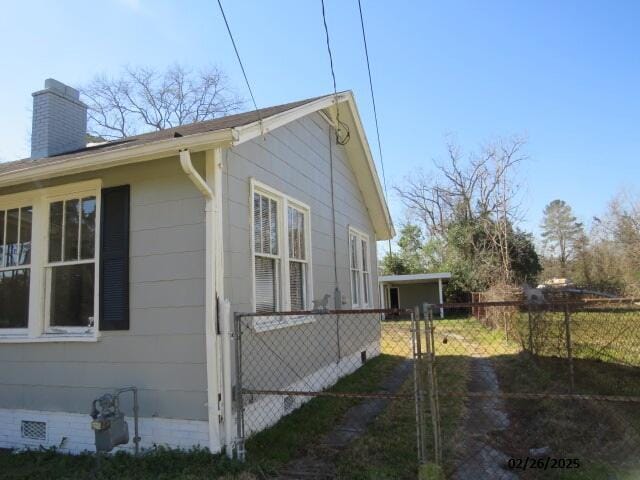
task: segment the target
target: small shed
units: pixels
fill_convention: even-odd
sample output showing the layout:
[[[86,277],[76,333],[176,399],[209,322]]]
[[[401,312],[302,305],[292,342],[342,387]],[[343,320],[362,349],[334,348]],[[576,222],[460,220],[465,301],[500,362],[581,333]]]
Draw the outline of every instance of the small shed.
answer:
[[[378,280],[383,307],[388,309],[399,308],[413,308],[416,306],[420,306],[425,303],[438,304],[444,303],[443,296],[443,286],[451,277],[451,273],[447,272],[441,272],[437,273],[433,273],[379,276]],[[440,308],[440,317],[444,318],[444,309]]]

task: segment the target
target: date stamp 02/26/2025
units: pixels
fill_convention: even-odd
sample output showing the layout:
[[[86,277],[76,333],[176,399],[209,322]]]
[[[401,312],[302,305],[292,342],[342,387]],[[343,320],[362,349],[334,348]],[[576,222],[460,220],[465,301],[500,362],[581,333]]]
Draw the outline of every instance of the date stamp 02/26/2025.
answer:
[[[540,470],[561,469],[576,469],[580,467],[580,460],[576,458],[555,458],[546,456],[548,457],[532,457],[510,458],[507,463],[508,468],[512,470],[519,470],[536,469]]]

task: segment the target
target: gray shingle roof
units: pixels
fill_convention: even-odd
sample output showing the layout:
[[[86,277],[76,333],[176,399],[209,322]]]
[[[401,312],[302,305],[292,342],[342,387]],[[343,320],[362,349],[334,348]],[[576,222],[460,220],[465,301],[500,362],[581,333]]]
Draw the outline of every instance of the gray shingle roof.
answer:
[[[191,135],[244,126],[269,117],[306,104],[324,97],[315,97],[308,99],[250,111],[201,122],[184,125],[160,131],[147,133],[88,147],[68,153],[55,156],[36,159],[27,158],[15,161],[0,163],[0,174],[4,174],[34,166],[46,165],[48,162],[65,160],[87,155],[94,152],[114,151],[123,148],[147,144],[162,140],[166,140],[178,136],[186,137]]]

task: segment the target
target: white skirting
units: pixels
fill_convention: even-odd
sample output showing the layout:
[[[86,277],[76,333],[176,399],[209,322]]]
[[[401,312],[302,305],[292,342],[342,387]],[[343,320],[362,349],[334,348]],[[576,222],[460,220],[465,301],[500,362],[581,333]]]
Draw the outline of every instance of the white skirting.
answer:
[[[57,447],[61,452],[76,453],[87,451],[95,452],[94,433],[90,426],[91,418],[88,414],[12,409],[0,409],[0,448],[22,448]],[[195,446],[208,447],[208,423],[204,421],[144,417],[139,419],[139,425],[142,448],[150,448],[156,445],[187,449]],[[22,421],[46,422],[46,434],[44,440],[25,438],[22,433]],[[124,446],[118,447],[113,451],[122,450],[133,451],[134,422],[132,418],[126,417],[129,428],[130,443]]]

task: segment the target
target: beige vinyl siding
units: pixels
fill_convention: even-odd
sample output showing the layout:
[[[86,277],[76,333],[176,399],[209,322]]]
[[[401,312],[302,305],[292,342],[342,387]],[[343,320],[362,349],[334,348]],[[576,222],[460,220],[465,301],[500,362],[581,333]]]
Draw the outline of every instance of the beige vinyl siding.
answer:
[[[224,197],[225,291],[232,301],[232,309],[236,311],[250,311],[252,307],[252,288],[246,288],[245,278],[251,278],[251,264],[249,204],[249,181],[251,177],[305,204],[310,207],[313,286],[313,299],[318,299],[327,293],[331,295],[330,306],[333,306],[334,275],[329,157],[329,127],[319,114],[313,114],[274,130],[267,135],[225,151],[223,187]],[[375,235],[364,201],[344,148],[333,143],[338,277],[341,291],[345,300],[344,308],[351,308],[349,280],[348,229],[350,225],[369,236],[369,264],[371,272],[371,285],[377,285]],[[372,288],[373,305],[379,305],[377,288]]]
[[[225,291],[232,301],[232,310],[239,312],[252,311],[250,211],[250,178],[254,179],[308,206],[310,210],[311,269],[313,280],[313,299],[320,299],[325,294],[330,294],[329,306],[333,309],[334,275],[329,147],[329,126],[319,114],[313,114],[272,131],[267,135],[233,148],[224,153],[223,189],[224,193]],[[243,345],[246,359],[260,358],[260,362],[249,360],[243,371],[245,382],[263,387],[284,387],[324,367],[335,365],[339,351],[342,358],[358,353],[379,339],[379,323],[375,315],[344,317],[341,324],[339,349],[336,335],[335,316],[317,316],[315,322],[243,337]],[[375,235],[364,201],[344,148],[336,145],[333,137],[337,261],[339,286],[345,301],[343,308],[351,309],[348,233],[350,226],[369,236],[369,263],[372,285],[377,285]],[[379,305],[377,288],[372,288],[373,307]],[[297,366],[295,372],[283,365],[281,358],[287,358],[287,363]],[[276,376],[273,371],[280,367]]]
[[[0,407],[87,413],[92,399],[114,388],[132,384],[140,388],[141,416],[207,420],[206,365],[204,329],[205,301],[204,279],[205,255],[204,200],[181,169],[177,157],[164,159],[62,178],[43,184],[0,189],[0,195],[46,186],[100,178],[104,187],[131,184],[130,286],[131,326],[129,331],[103,332],[97,343],[50,343],[0,344]],[[312,114],[251,141],[224,152],[223,203],[225,282],[225,295],[232,301],[232,311],[250,311],[253,292],[249,197],[251,177],[309,206],[313,289],[313,300],[327,293],[333,296],[334,275],[329,158],[329,127],[318,114]],[[350,225],[368,235],[373,306],[378,306],[376,243],[371,222],[353,171],[343,148],[333,144],[334,164],[337,261],[339,285],[348,309],[351,305],[349,278],[348,232]],[[354,333],[353,338],[346,336],[343,352],[357,352],[366,340]],[[203,173],[203,154],[194,154],[194,164]],[[310,331],[324,328],[321,322],[310,326]]]
[[[176,157],[59,179],[47,185],[73,182],[91,178],[101,178],[104,187],[131,184],[130,287],[131,327],[129,331],[101,332],[101,339],[95,343],[68,343],[0,344],[0,408],[18,408],[83,413],[88,412],[93,399],[113,388],[135,384],[140,390],[141,416],[207,420],[204,324],[204,200],[183,173]],[[20,191],[14,188],[0,190],[0,195]],[[203,165],[201,156],[195,156],[199,167]]]

